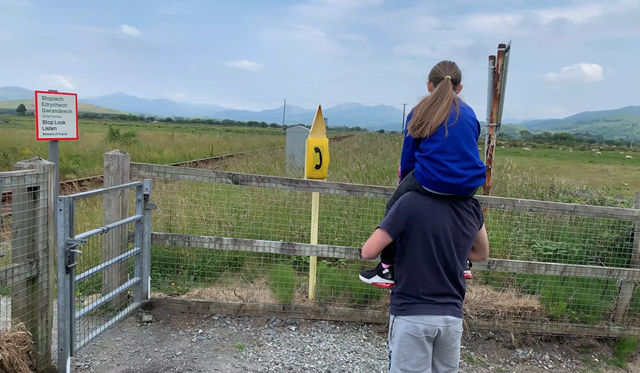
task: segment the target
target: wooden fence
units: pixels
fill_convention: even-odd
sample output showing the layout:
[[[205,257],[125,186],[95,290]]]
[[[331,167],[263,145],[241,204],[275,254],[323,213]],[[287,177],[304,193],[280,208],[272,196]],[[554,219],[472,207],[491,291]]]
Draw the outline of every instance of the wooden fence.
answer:
[[[488,216],[509,213],[520,214],[521,220],[508,227],[531,225],[534,230],[551,216],[566,220],[570,224],[580,218],[585,228],[581,235],[593,235],[592,240],[598,248],[598,230],[600,226],[617,227],[626,235],[631,234],[631,243],[624,242],[623,248],[619,249],[625,259],[608,266],[601,261],[593,265],[576,264],[534,260],[495,258],[474,265],[472,270],[489,275],[494,273],[516,275],[585,279],[589,281],[605,281],[607,295],[617,286],[617,295],[610,308],[609,321],[600,320],[585,322],[588,317],[575,321],[569,317],[538,319],[512,317],[506,319],[490,315],[485,318],[467,317],[468,326],[485,329],[516,329],[532,333],[613,337],[630,333],[640,335],[640,316],[629,312],[634,300],[639,304],[637,286],[640,281],[640,210],[484,196],[476,197],[487,210]],[[166,182],[169,192],[179,195],[191,183],[198,185],[202,194],[212,193],[214,186],[245,187],[301,193],[315,192],[326,195],[387,200],[395,188],[378,186],[360,185],[216,171],[131,163],[130,174],[132,179],[147,178],[156,179],[156,193],[162,189],[161,184]],[[216,252],[228,251],[258,253],[262,255],[272,255],[329,258],[356,261],[360,259],[359,247],[336,245],[314,245],[305,243],[240,237],[225,237],[211,230],[212,234],[189,234],[173,232],[155,232],[152,236],[153,244],[160,247],[201,250]],[[274,313],[296,317],[375,322],[387,321],[387,310],[374,309],[323,307],[311,304],[258,304],[247,302],[189,300],[181,298],[158,298],[155,303],[185,310],[211,312],[215,310],[238,314]],[[159,213],[169,206],[159,202]],[[527,250],[518,249],[513,256],[521,255]],[[588,285],[581,285],[580,291],[589,291]],[[509,248],[505,246],[501,252],[508,252]],[[636,194],[636,207],[640,206]],[[607,255],[604,251],[597,259]]]

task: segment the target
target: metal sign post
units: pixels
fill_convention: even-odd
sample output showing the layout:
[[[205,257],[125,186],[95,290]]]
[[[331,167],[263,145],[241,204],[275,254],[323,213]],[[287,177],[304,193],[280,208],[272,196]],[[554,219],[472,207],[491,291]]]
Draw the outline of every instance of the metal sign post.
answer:
[[[511,43],[507,44],[499,44],[497,55],[489,57],[489,76],[488,87],[487,110],[487,132],[485,142],[485,150],[486,179],[483,187],[483,195],[489,195],[491,190],[494,155],[497,133],[500,128],[502,118],[506,85],[506,82]]]
[[[54,227],[49,227],[54,233],[51,248],[55,247],[57,251],[58,269],[57,278],[59,296],[62,292],[62,298],[73,297],[71,292],[67,293],[68,288],[65,283],[65,278],[69,276],[67,272],[60,272],[60,263],[66,261],[66,243],[70,232],[58,223],[66,218],[67,211],[59,197],[59,140],[78,140],[78,118],[77,95],[73,93],[62,93],[55,90],[35,91],[35,105],[36,139],[40,141],[49,141],[49,161],[55,164],[53,192],[53,199],[56,203],[56,213],[52,219]],[[72,348],[68,343],[71,338],[59,338],[58,355],[60,370],[66,373],[70,372],[70,362],[69,358]],[[71,320],[58,316],[58,327],[59,335],[71,336],[73,332]],[[58,315],[67,315],[71,313],[68,302],[62,301],[58,296]]]

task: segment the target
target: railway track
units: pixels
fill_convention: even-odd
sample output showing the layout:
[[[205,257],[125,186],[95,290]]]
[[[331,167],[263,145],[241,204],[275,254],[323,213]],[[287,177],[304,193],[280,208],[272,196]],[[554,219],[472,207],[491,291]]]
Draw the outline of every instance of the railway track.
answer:
[[[168,166],[196,168],[212,167],[224,161],[240,156],[271,150],[284,148],[286,146],[279,146],[277,147],[266,148],[249,151],[216,156],[169,164]],[[66,195],[97,187],[103,183],[103,174],[94,176],[65,181],[61,181],[59,190],[61,195]],[[3,217],[11,215],[11,190],[2,191],[1,217]],[[339,142],[352,137],[356,135],[352,134],[330,138],[330,142]]]

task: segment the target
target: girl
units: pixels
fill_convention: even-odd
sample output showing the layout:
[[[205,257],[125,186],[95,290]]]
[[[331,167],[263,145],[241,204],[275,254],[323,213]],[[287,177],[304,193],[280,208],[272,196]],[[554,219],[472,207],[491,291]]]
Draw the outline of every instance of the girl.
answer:
[[[486,173],[485,166],[480,157],[477,145],[481,130],[480,125],[472,109],[457,96],[462,91],[461,72],[456,63],[451,61],[442,61],[431,69],[427,86],[430,94],[424,98],[412,109],[407,118],[407,123],[401,159],[401,169],[400,176],[402,181],[386,206],[385,216],[397,200],[403,195],[411,191],[429,195],[451,196],[461,199],[468,199],[474,196],[476,189],[485,183]],[[360,279],[365,282],[383,288],[394,288],[394,269],[396,246],[395,240],[380,253],[381,263],[374,269],[360,271]],[[463,273],[470,278],[469,261]]]

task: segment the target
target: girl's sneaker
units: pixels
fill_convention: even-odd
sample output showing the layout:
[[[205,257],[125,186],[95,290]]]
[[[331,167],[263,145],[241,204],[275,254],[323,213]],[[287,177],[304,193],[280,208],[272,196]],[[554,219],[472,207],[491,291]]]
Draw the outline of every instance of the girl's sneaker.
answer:
[[[472,276],[471,270],[472,264],[467,259],[467,266],[464,272],[464,276],[466,280],[474,279],[473,278],[473,274]]]
[[[394,275],[394,266],[392,265],[385,269],[380,262],[374,269],[370,270],[361,270],[359,276],[360,280],[364,282],[381,288],[387,289],[391,289],[395,286]]]

